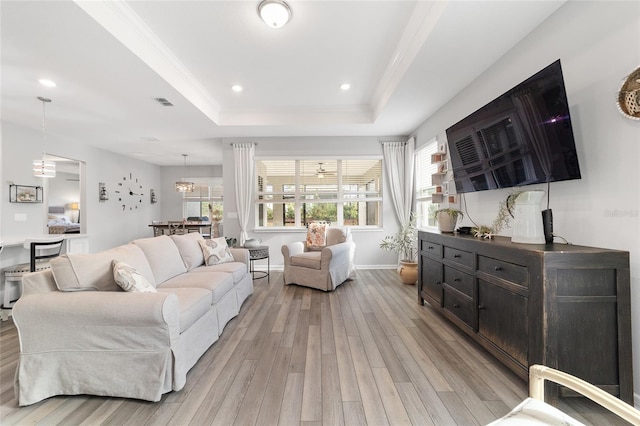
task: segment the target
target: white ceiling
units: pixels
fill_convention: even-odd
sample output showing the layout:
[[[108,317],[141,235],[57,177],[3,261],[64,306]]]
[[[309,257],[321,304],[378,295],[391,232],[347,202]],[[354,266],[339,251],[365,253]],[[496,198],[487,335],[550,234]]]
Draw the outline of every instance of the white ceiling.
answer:
[[[293,18],[284,28],[271,29],[256,14],[257,1],[14,1],[1,1],[1,120],[40,131],[42,123],[42,105],[35,97],[48,96],[54,101],[47,105],[47,132],[50,138],[69,139],[161,165],[182,165],[182,153],[189,153],[189,164],[222,164],[222,138],[247,137],[406,135],[477,77],[558,8],[564,1],[366,1],[290,0]],[[46,77],[58,83],[56,88],[44,88],[37,81]],[[153,99],[165,97],[175,105],[164,108]],[[245,87],[241,94],[231,91],[233,83]],[[343,81],[352,84],[349,92],[338,89]]]

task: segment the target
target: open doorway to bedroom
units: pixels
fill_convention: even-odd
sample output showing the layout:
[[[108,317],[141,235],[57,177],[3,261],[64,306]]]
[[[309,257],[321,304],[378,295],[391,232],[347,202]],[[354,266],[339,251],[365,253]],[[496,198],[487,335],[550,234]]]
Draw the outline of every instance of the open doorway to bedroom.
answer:
[[[83,208],[83,184],[82,180],[84,163],[80,161],[67,158],[48,155],[48,159],[56,163],[56,177],[48,180],[45,186],[45,199],[47,220],[45,233],[52,234],[73,234],[86,233],[82,214]]]

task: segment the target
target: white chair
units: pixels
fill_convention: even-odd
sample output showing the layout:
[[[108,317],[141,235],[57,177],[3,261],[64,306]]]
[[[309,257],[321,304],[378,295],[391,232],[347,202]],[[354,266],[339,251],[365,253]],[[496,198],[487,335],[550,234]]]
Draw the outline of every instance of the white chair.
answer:
[[[169,235],[182,235],[187,233],[185,225],[186,224],[182,221],[168,221],[168,225]]]
[[[20,297],[22,290],[21,286],[22,282],[22,278],[25,274],[50,268],[49,259],[59,256],[65,238],[58,238],[56,239],[26,239],[23,245],[25,248],[30,250],[30,262],[11,266],[4,269],[4,294],[2,307],[1,320],[6,321],[10,315],[10,311],[15,303]],[[18,297],[12,300],[12,287],[18,288]]]
[[[325,291],[331,291],[348,279],[354,270],[354,262],[355,246],[348,228],[340,227],[327,227],[326,232],[326,243],[324,247],[315,249],[311,248],[304,242],[296,242],[283,245],[281,249],[284,259],[284,271],[283,276],[285,284],[295,284]]]

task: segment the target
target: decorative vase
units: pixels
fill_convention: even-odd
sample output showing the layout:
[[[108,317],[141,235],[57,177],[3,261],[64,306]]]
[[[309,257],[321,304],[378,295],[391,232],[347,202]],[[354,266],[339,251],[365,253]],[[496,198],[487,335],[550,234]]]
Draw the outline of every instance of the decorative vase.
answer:
[[[257,247],[261,244],[261,240],[259,239],[247,239],[246,241],[245,239],[244,246],[246,248],[253,248]]]
[[[454,216],[446,212],[438,212],[437,215],[438,229],[439,227],[440,232],[453,233],[454,231],[460,215]]]
[[[417,262],[401,261],[398,267],[398,273],[400,277],[403,284],[411,285],[415,284],[418,278],[418,266]]]
[[[543,190],[534,190],[532,191],[526,191],[517,196],[515,203],[515,209],[513,231],[511,241],[516,243],[539,244],[545,244],[545,240],[541,209],[541,201],[545,193]]]

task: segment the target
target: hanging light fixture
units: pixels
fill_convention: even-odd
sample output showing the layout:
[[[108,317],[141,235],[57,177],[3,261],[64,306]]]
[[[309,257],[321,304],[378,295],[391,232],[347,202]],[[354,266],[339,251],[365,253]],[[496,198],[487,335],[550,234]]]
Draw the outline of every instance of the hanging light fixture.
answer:
[[[281,28],[289,21],[292,15],[290,7],[285,1],[279,0],[262,0],[258,5],[258,13],[262,20],[269,26],[273,28]]]
[[[52,99],[41,97],[36,98],[41,101],[43,106],[42,124],[43,138],[43,145],[42,158],[33,161],[33,172],[34,176],[39,177],[48,178],[52,178],[56,176],[55,163],[51,161],[46,160],[46,131],[45,108],[46,103],[50,103]]]
[[[179,192],[194,192],[195,188],[195,184],[192,182],[187,182],[182,180],[175,183],[175,190]],[[182,154],[184,158],[184,171],[186,177],[186,164],[187,154]]]

